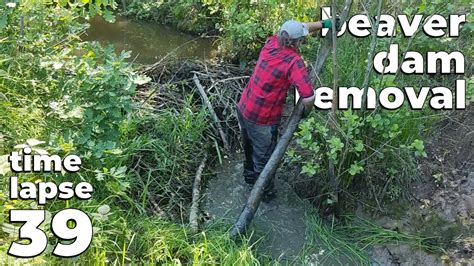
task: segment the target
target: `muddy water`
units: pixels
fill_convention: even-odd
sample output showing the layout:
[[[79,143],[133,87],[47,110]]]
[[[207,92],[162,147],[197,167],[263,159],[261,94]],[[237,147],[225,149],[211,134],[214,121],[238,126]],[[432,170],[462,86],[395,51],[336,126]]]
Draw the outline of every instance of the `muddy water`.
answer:
[[[306,238],[305,214],[311,207],[300,200],[290,187],[285,183],[277,180],[275,185],[278,194],[277,198],[268,203],[262,202],[257,212],[253,222],[252,227],[259,241],[258,245],[260,250],[267,254],[271,254],[273,258],[280,258],[293,259],[302,251]],[[206,209],[212,219],[218,219],[223,221],[228,224],[232,224],[236,220],[250,193],[251,187],[244,182],[241,175],[243,168],[242,158],[238,157],[226,162],[216,169],[218,176],[210,180],[207,186],[206,193]]]
[[[147,64],[153,63],[170,53],[179,58],[197,58],[202,59],[211,57],[211,54],[214,49],[212,40],[197,37],[182,33],[166,26],[153,22],[134,21],[127,18],[118,16],[115,23],[109,23],[100,17],[95,17],[89,22],[91,26],[82,37],[85,40],[94,41],[98,41],[103,44],[113,44],[118,53],[123,50],[128,51],[132,51],[132,57],[128,60],[134,60],[138,63]]]
[[[306,252],[306,244],[310,242],[314,243],[321,249],[328,249],[319,239],[309,239],[305,216],[313,211],[313,207],[307,202],[300,199],[289,184],[282,180],[281,173],[277,172],[275,187],[277,197],[268,203],[262,202],[259,207],[250,228],[252,237],[259,251],[270,256],[284,264],[299,265],[303,263],[303,257]],[[243,166],[243,159],[241,155],[236,155],[235,157],[225,162],[215,169],[217,176],[209,180],[206,190],[205,211],[209,214],[211,221],[220,221],[230,225],[234,223],[246,202],[252,188],[245,183],[242,176]],[[318,262],[322,265],[354,265],[350,258],[330,256]],[[312,265],[309,260],[303,264]]]

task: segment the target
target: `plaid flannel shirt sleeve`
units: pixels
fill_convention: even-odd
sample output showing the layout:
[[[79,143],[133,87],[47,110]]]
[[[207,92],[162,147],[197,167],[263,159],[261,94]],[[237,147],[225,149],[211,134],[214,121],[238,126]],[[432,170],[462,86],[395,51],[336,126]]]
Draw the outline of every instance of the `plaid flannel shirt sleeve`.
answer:
[[[304,62],[300,57],[289,69],[289,80],[291,84],[295,86],[298,92],[302,98],[312,97],[314,94],[312,83]]]

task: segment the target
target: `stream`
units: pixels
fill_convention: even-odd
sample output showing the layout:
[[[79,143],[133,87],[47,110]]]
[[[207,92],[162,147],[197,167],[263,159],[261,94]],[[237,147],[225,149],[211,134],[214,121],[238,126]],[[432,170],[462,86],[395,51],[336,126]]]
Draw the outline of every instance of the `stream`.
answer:
[[[86,41],[97,41],[104,45],[112,44],[117,52],[126,51],[131,51],[132,54],[129,60],[137,63],[146,64],[152,64],[164,57],[170,53],[176,58],[189,58],[206,59],[212,57],[212,53],[215,49],[213,46],[213,40],[194,36],[188,34],[182,33],[167,26],[152,22],[135,21],[121,16],[117,16],[115,23],[108,23],[101,17],[97,17],[93,18],[89,21],[90,27],[82,37]]]

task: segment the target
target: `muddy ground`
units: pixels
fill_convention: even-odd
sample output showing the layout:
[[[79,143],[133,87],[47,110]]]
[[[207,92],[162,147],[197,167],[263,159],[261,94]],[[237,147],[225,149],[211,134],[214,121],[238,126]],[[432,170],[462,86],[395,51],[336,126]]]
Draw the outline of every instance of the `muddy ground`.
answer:
[[[474,106],[470,106],[465,110],[447,114],[443,120],[432,128],[431,135],[424,139],[427,157],[417,161],[421,177],[411,185],[411,201],[394,202],[386,206],[386,214],[375,213],[359,207],[356,213],[388,229],[411,233],[432,238],[434,244],[443,248],[446,251],[438,254],[429,254],[424,251],[415,249],[405,244],[376,246],[369,252],[374,265],[474,265],[474,239],[473,235],[474,219]],[[306,201],[299,200],[298,195],[285,180],[291,182],[291,178],[280,177],[277,186],[279,193],[277,200],[268,204],[263,203],[259,209],[253,223],[254,229],[262,235],[266,235],[260,242],[260,247],[264,247],[262,251],[276,259],[284,258],[290,262],[301,252],[306,239],[304,217],[304,213],[311,208]],[[217,169],[217,177],[210,180],[207,191],[206,209],[210,217],[224,220],[229,223],[234,222],[243,207],[250,191],[241,178],[241,159],[235,158]]]
[[[294,261],[299,253],[303,251],[303,247],[306,241],[306,234],[305,215],[306,211],[312,208],[310,204],[300,199],[286,182],[282,182],[277,176],[275,187],[278,192],[277,197],[268,203],[264,202],[261,203],[253,221],[250,229],[255,231],[254,242],[259,250],[275,259],[280,259],[287,262]],[[219,220],[232,225],[238,217],[250,194],[251,186],[246,184],[243,180],[242,176],[243,168],[243,157],[236,154],[235,158],[227,160],[221,165],[217,167],[216,171],[218,176],[210,180],[206,187],[206,192],[205,209],[210,220]]]
[[[412,232],[434,238],[434,241],[446,250],[446,254],[435,257],[431,256],[425,257],[415,255],[413,250],[405,246],[380,246],[375,248],[373,255],[375,259],[383,265],[437,265],[441,264],[456,265],[474,265],[474,125],[474,106],[470,105],[464,110],[446,114],[444,119],[433,128],[431,136],[425,139],[425,146],[428,157],[419,160],[418,165],[422,178],[413,184],[410,193],[415,201],[411,203],[404,203],[401,212],[399,205],[396,211],[385,216],[380,216],[376,218],[377,223],[389,229]]]

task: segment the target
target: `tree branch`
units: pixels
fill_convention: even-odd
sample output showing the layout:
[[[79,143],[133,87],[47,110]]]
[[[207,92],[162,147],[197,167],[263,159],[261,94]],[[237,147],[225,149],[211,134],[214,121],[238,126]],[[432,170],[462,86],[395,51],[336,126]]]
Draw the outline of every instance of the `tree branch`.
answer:
[[[372,71],[373,65],[373,60],[374,52],[376,47],[377,39],[377,33],[379,25],[383,1],[379,0],[377,10],[377,17],[376,22],[374,27],[372,27],[372,35],[371,46],[368,58],[368,62],[362,88],[363,88],[362,106],[362,110],[366,110],[367,97],[368,91],[368,84],[370,80],[370,76]],[[374,25],[373,22],[372,25]]]
[[[224,132],[220,124],[220,121],[215,112],[210,102],[204,89],[196,75],[197,74],[194,74],[193,79],[194,82],[197,87],[205,105],[206,105],[211,115],[211,116],[215,123],[222,140],[224,147],[224,148],[227,152],[230,151],[230,147],[227,141],[227,137]]]
[[[204,156],[198,169],[194,180],[192,195],[192,204],[190,210],[189,218],[189,222],[191,227],[191,231],[195,234],[198,230],[198,212],[200,196],[200,186],[202,173],[207,159],[207,152]]]

